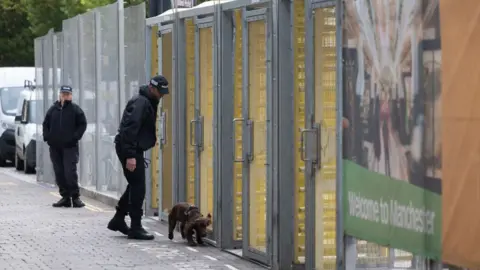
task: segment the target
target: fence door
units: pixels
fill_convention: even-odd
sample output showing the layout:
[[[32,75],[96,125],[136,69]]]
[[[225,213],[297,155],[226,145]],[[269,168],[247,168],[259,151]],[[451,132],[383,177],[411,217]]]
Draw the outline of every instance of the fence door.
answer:
[[[162,220],[168,220],[168,213],[173,205],[173,198],[172,177],[173,179],[172,168],[173,156],[172,145],[170,136],[173,136],[172,121],[173,108],[172,103],[172,95],[165,95],[160,102],[158,111],[158,115],[160,138],[160,147],[158,169],[159,167],[159,179],[157,193],[157,197],[159,201],[158,206],[159,215]],[[168,25],[160,27],[158,42],[159,74],[161,74],[171,83],[173,79],[173,62],[173,38],[172,25]]]
[[[194,130],[195,138],[191,139],[191,145],[195,146],[196,150],[195,168],[196,182],[196,205],[199,205],[202,213],[205,216],[214,214],[214,171],[213,167],[214,163],[214,106],[213,59],[214,47],[213,24],[212,17],[200,19],[196,19],[195,46],[196,51],[195,56],[195,75],[196,79],[195,84],[195,118],[190,121],[190,129]],[[208,229],[208,238],[214,240],[214,221]]]
[[[245,8],[243,14],[243,77],[243,119],[245,119],[243,127],[243,147],[245,155],[243,173],[243,256],[269,264],[269,255],[271,251],[271,243],[269,235],[271,235],[271,223],[268,218],[271,217],[269,193],[271,173],[271,148],[269,147],[271,138],[271,91],[269,87],[267,76],[268,72],[267,52],[268,44],[268,31],[266,19],[266,8],[249,10]]]
[[[306,100],[307,112],[305,116],[306,129],[301,130],[301,140],[305,143],[302,148],[302,158],[306,163],[306,178],[307,183],[306,198],[306,269],[336,269],[336,187],[336,91],[336,20],[334,3],[313,3],[309,22],[310,33],[307,37],[312,46],[306,61],[311,63],[307,66],[307,72],[310,72],[310,83],[306,90]]]

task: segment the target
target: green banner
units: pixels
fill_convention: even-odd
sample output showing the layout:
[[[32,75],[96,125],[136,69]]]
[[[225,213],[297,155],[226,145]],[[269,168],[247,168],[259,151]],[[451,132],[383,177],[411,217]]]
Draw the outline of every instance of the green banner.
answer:
[[[377,243],[381,245],[405,250],[434,259],[441,259],[441,196],[430,191],[401,180],[394,179],[384,175],[371,171],[348,160],[344,160],[344,172],[343,176],[344,186],[344,221],[346,233],[357,238]]]

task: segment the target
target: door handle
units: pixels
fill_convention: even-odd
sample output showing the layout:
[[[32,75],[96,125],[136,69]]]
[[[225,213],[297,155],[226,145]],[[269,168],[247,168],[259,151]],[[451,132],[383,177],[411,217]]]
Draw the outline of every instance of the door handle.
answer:
[[[190,121],[190,135],[189,133],[190,139],[190,145],[195,147],[198,146],[198,145],[196,141],[194,136],[193,131],[196,126],[196,125],[193,124],[200,122],[198,121],[200,120],[195,119]],[[196,131],[195,134],[196,135]]]
[[[165,111],[163,112],[162,113],[162,119],[163,123],[162,130],[162,144],[165,145],[167,144],[167,112]]]
[[[308,133],[314,133],[317,138],[318,134],[318,129],[315,127],[311,129],[300,129],[300,148],[299,148],[301,160],[305,162],[310,161],[313,163],[317,163],[318,157],[318,151],[317,149],[316,154],[317,156],[314,158],[310,158],[306,156],[305,151],[305,140],[306,142],[305,135]]]
[[[322,143],[321,124],[319,123],[314,123],[314,129],[316,129],[316,149],[315,147],[316,153],[316,161],[313,163],[316,163],[316,167],[319,169],[321,168],[322,162],[322,150],[323,148]]]
[[[250,163],[251,162],[254,160],[254,121],[249,119],[248,121],[247,119],[247,125],[249,133],[248,138],[248,148],[247,159]]]
[[[198,146],[200,151],[203,151],[204,145],[204,116],[199,116],[198,127],[199,132],[198,133]]]
[[[233,131],[234,147],[233,154],[234,158],[234,162],[244,162],[245,160],[243,154],[243,146],[242,149],[242,157],[241,159],[237,159],[236,148],[236,125],[235,127],[236,122],[244,122],[244,118],[234,118],[233,121]],[[243,140],[243,135],[242,137],[242,142]]]

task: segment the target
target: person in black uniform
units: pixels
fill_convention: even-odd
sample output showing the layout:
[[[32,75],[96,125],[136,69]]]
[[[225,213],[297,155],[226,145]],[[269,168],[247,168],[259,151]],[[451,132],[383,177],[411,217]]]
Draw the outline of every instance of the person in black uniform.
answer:
[[[121,197],[116,208],[117,210],[113,218],[108,224],[107,228],[113,231],[119,231],[128,236],[129,239],[148,240],[153,240],[154,236],[146,231],[141,224],[141,218],[143,214],[142,206],[144,201],[146,189],[145,171],[146,165],[143,152],[153,147],[156,143],[156,129],[157,107],[160,99],[165,95],[169,93],[168,88],[168,81],[162,75],[157,75],[151,79],[149,84],[140,87],[139,93],[130,99],[125,107],[117,134],[115,138],[115,148],[128,184],[124,193]],[[125,222],[125,216],[129,214],[131,221],[130,229]]]
[[[77,164],[79,160],[79,148],[78,143],[86,130],[87,122],[84,112],[78,105],[72,102],[72,88],[69,86],[62,86],[60,90],[60,98],[49,109],[46,114],[43,124],[43,134],[44,140],[50,147],[50,156],[54,170],[56,183],[59,188],[59,192],[62,197],[59,201],[53,204],[53,207],[74,207],[78,208],[86,206],[81,200],[78,183]]]

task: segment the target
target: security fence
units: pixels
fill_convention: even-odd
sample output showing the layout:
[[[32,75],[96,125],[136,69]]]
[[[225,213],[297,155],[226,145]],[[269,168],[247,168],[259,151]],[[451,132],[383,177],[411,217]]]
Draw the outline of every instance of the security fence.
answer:
[[[152,148],[147,190],[146,213],[165,221],[169,210],[175,202],[184,201],[198,205],[204,215],[211,214],[214,219],[208,235],[209,242],[228,251],[279,269],[440,269],[440,250],[440,156],[436,134],[439,128],[440,68],[438,1],[324,0],[235,0],[205,2],[192,8],[175,8],[145,21],[144,5],[124,9],[117,4],[99,8],[65,21],[62,33],[51,33],[35,41],[37,76],[39,99],[43,99],[43,114],[55,98],[60,83],[73,85],[76,101],[86,110],[89,126],[81,144],[80,174],[82,186],[118,197],[125,185],[112,142],[124,103],[148,77],[161,73],[169,80],[171,92],[159,104],[157,130],[157,146]],[[54,183],[46,146],[39,144],[37,154],[42,157],[38,180]],[[348,118],[349,125],[344,127],[343,118]]]
[[[37,107],[39,115],[43,115],[58,97],[58,90],[61,85],[65,84],[73,87],[74,102],[80,105],[84,111],[88,122],[87,129],[80,143],[79,178],[82,187],[108,194],[116,198],[125,190],[126,182],[114,150],[113,139],[117,131],[120,115],[126,100],[131,97],[146,80],[145,65],[145,4],[138,5],[123,9],[123,1],[92,10],[63,22],[62,32],[55,33],[51,30],[46,36],[35,39],[35,63],[37,71],[37,99],[44,101]],[[48,148],[45,143],[38,143],[37,148],[38,165],[37,176],[39,181],[55,184]],[[41,134],[41,122],[38,122],[38,133]]]

